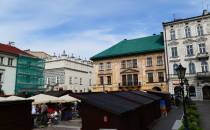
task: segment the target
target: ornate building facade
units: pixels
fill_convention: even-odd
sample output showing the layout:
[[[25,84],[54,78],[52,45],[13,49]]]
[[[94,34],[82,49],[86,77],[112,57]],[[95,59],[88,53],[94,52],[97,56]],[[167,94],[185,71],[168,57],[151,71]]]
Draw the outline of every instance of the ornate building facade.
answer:
[[[73,56],[68,56],[64,51],[62,55],[60,56],[55,56],[55,55],[50,58],[46,59],[45,64],[46,62],[45,71],[45,79],[46,85],[49,89],[60,90],[70,90],[74,92],[87,92],[91,90],[91,87],[94,83],[93,71],[93,67],[92,62],[87,60],[83,60],[79,58],[77,58],[72,55]]]
[[[169,91],[166,83],[164,54],[164,50],[163,35],[161,34],[159,35],[155,35],[136,39],[128,40],[124,40],[115,45],[108,49],[96,55],[91,58],[94,62],[94,69],[96,80],[96,84],[93,88],[93,91],[109,91],[132,90],[143,90],[154,89],[160,91]]]
[[[206,10],[204,10],[202,15],[194,17],[183,19],[179,19],[169,22],[163,23],[164,31],[165,54],[167,74],[169,86],[169,92],[176,95],[176,87],[179,86],[179,81],[177,77],[175,70],[180,63],[187,68],[186,73],[186,77],[189,81],[189,87],[190,95],[192,99],[197,100],[210,99],[210,75],[209,68],[210,62],[209,58],[210,48],[210,13]]]

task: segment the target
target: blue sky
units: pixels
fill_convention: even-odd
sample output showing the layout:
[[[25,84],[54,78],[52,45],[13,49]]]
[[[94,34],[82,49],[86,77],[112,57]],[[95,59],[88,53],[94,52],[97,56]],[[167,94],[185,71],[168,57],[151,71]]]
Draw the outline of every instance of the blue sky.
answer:
[[[65,49],[67,53],[71,55],[73,52],[76,56],[80,56],[83,58],[88,58],[118,42],[126,38],[129,39],[141,37],[154,34],[155,32],[157,34],[162,31],[162,22],[173,20],[173,14],[175,14],[176,18],[183,18],[202,14],[202,0],[0,0],[0,42],[4,43],[8,43],[8,41],[14,41],[16,46],[22,49],[30,49],[34,51],[44,51],[51,54],[55,51],[57,55]],[[210,3],[210,0],[206,0],[206,3]]]

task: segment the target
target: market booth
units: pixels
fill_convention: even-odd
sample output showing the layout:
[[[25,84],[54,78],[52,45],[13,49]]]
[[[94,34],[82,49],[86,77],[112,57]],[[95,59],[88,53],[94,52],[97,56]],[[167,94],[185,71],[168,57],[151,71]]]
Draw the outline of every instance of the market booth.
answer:
[[[32,122],[31,109],[31,105],[33,100],[22,100],[24,99],[17,100],[13,99],[16,97],[12,97],[11,100],[4,98],[6,99],[1,98],[0,103],[0,130],[32,130]]]
[[[164,101],[165,99],[166,107],[167,111],[169,112],[171,109],[171,97],[170,93],[157,91],[151,90],[147,90],[147,93],[161,97]]]
[[[155,100],[142,95],[137,93],[133,93],[136,91],[130,91],[126,92],[121,92],[99,93],[95,93],[81,94],[73,95],[77,98],[81,100],[81,108],[80,112],[82,120],[82,130],[96,130],[105,129],[128,130],[146,130],[149,126],[156,118],[156,116],[154,116],[153,111],[157,111],[161,109],[160,108],[152,107],[152,104],[154,104]],[[154,109],[159,109],[157,110]]]

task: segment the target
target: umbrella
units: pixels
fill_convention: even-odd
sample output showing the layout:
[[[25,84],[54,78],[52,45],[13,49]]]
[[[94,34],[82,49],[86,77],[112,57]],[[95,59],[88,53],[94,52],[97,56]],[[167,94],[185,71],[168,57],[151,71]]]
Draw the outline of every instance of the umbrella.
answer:
[[[58,98],[61,99],[61,102],[72,102],[81,101],[77,99],[73,97],[72,97],[67,94],[68,95],[65,95]]]
[[[57,103],[61,101],[59,98],[52,96],[43,94],[40,94],[33,96],[27,99],[33,99],[34,100],[33,104],[49,103]]]

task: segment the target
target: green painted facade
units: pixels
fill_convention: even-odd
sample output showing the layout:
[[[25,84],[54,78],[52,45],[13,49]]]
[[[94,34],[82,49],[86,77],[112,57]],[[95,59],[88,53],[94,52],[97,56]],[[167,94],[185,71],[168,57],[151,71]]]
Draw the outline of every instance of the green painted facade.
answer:
[[[17,59],[16,79],[15,92],[15,94],[23,94],[21,93],[31,94],[35,93],[38,91],[43,91],[44,85],[44,71],[45,65],[44,60],[38,58],[25,56],[19,56]]]
[[[97,60],[105,59],[109,58],[118,57],[124,56],[135,55],[139,54],[148,53],[160,51],[164,51],[164,44],[163,35],[162,33],[159,35],[154,35],[146,37],[135,39],[128,40],[124,40],[109,48],[96,55],[90,58],[94,61]]]

